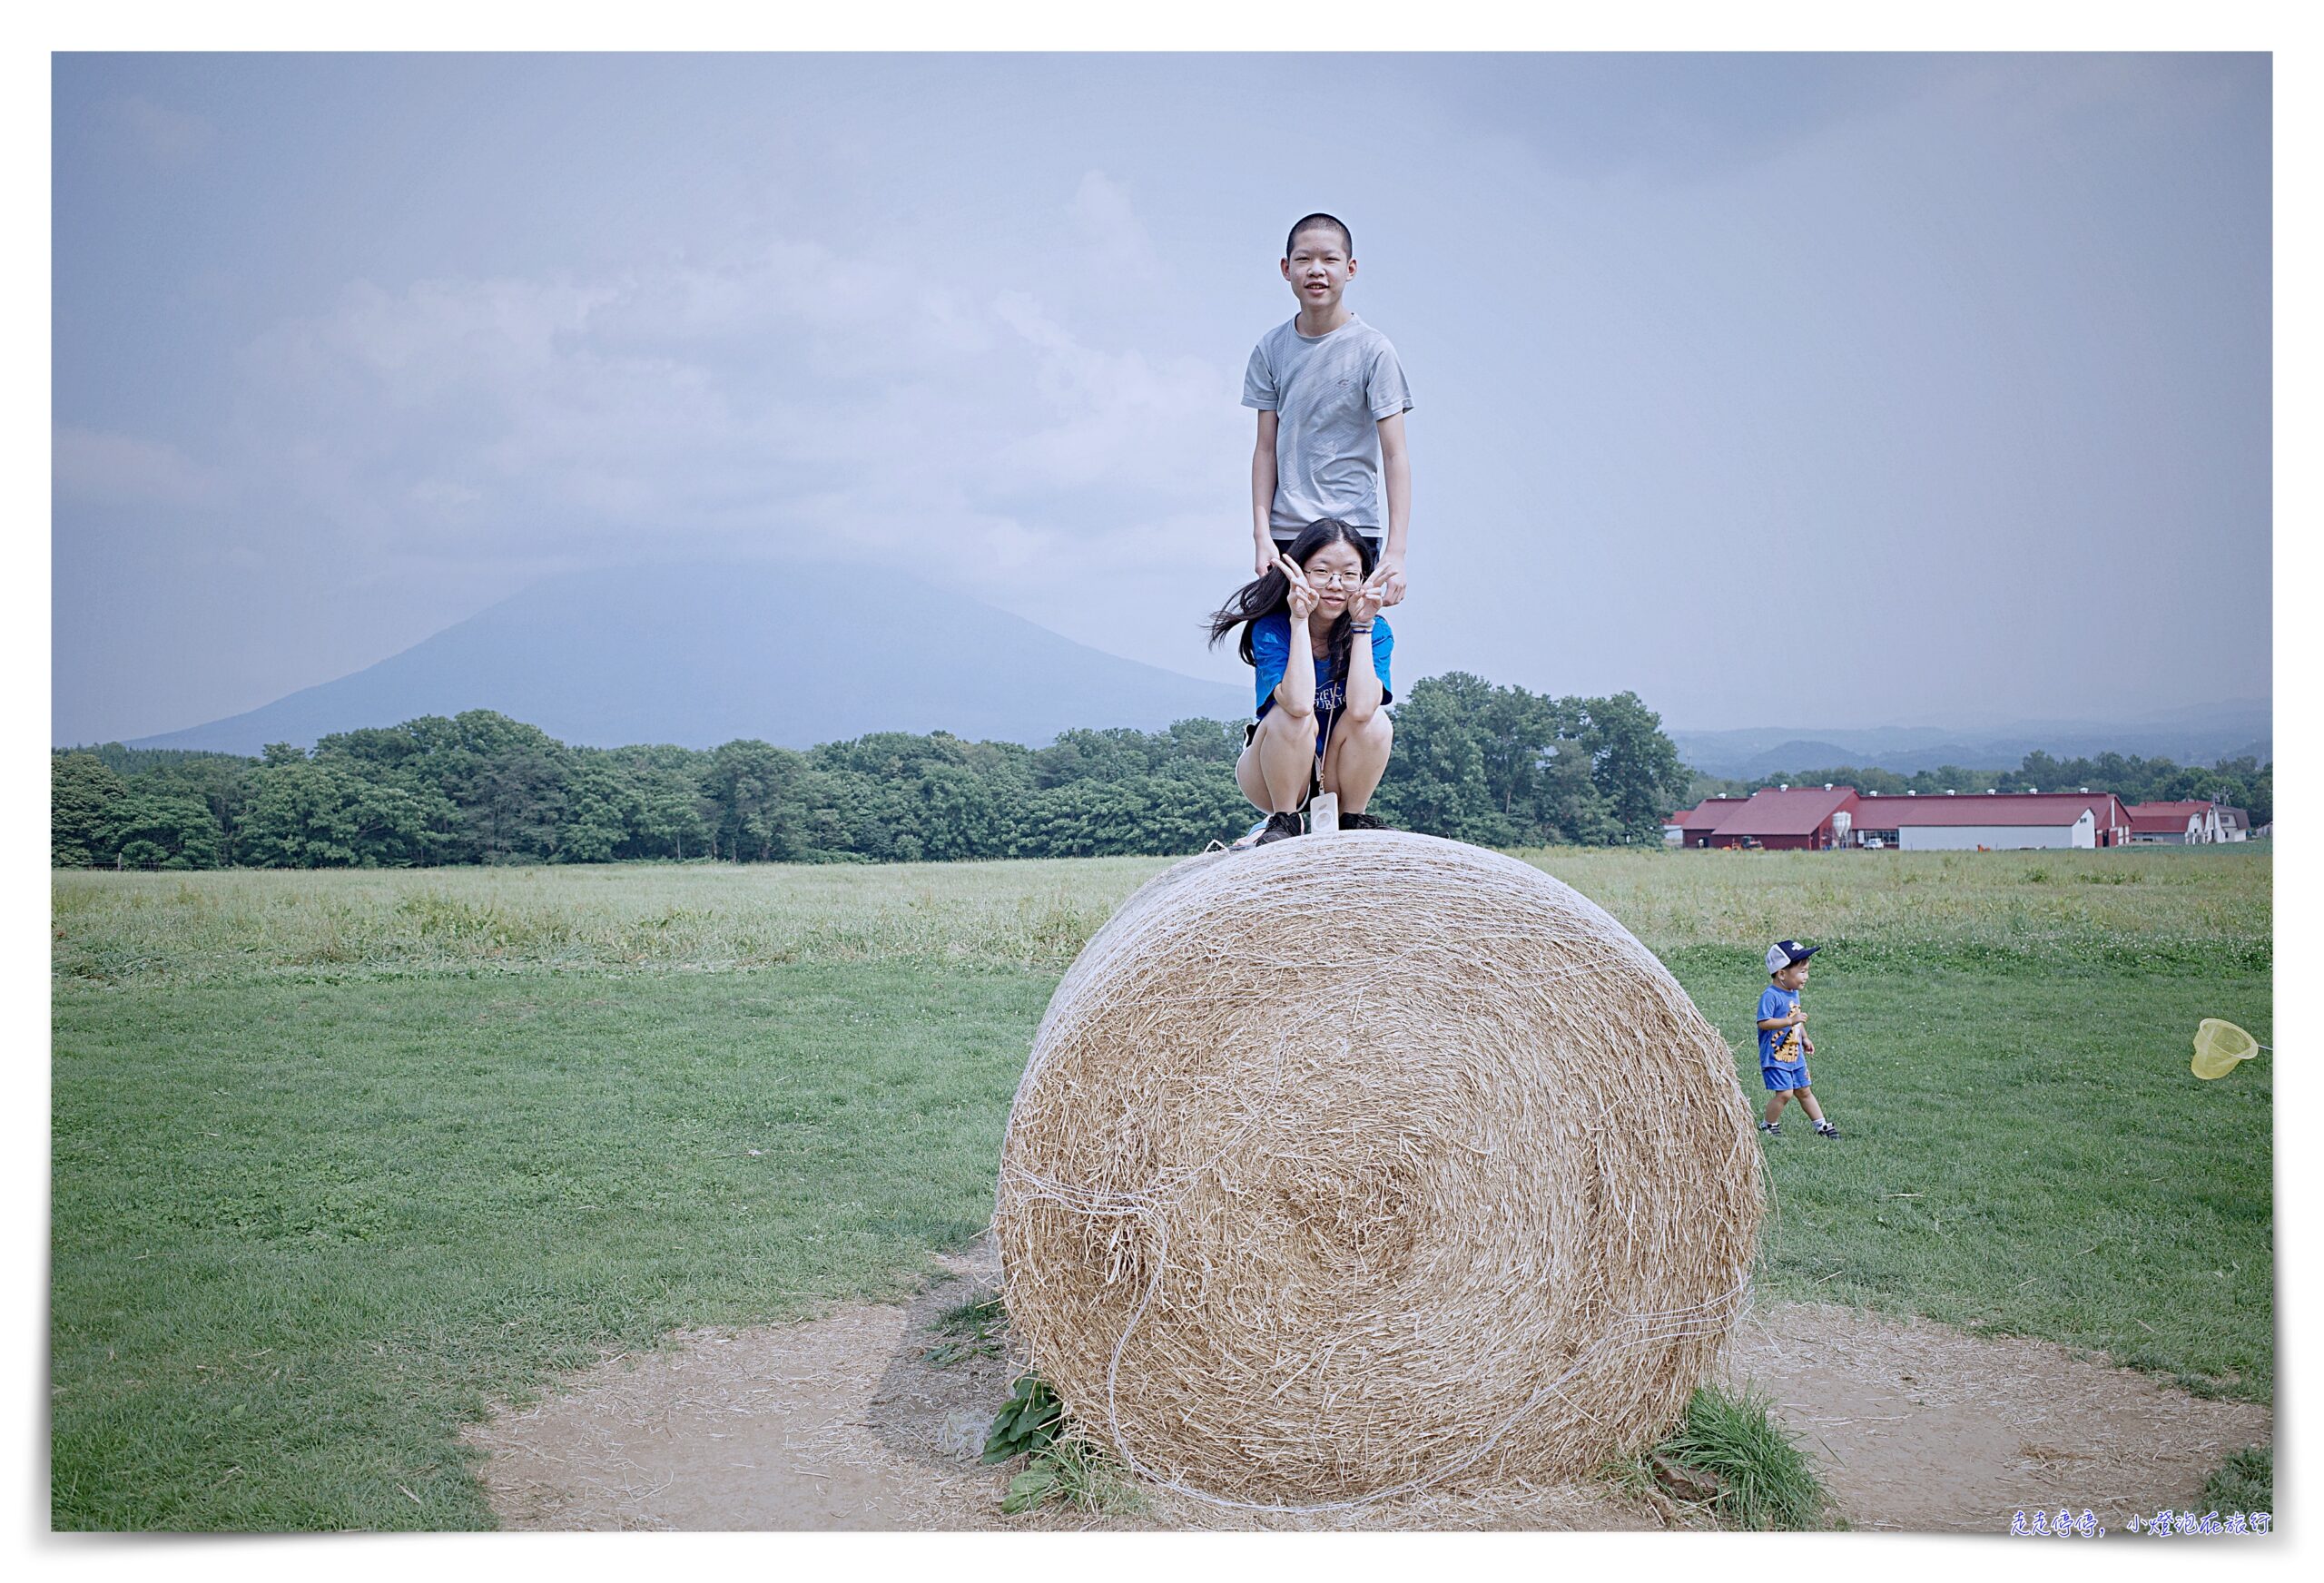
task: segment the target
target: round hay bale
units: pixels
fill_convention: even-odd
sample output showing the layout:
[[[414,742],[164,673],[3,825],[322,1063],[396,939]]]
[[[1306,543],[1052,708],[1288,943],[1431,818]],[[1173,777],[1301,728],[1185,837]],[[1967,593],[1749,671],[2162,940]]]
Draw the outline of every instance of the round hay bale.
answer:
[[[1087,945],[1053,996],[1017,1095],[1002,1151],[996,1217],[1012,1329],[1072,1414],[1147,1480],[1221,1504],[1321,1510],[1409,1492],[1467,1470],[1470,1479],[1571,1478],[1651,1442],[1677,1419],[1742,1304],[1760,1214],[1759,1152],[1727,1045],[1654,957],[1600,908],[1526,863],[1457,842],[1397,832],[1305,838],[1180,862],[1137,891]]]

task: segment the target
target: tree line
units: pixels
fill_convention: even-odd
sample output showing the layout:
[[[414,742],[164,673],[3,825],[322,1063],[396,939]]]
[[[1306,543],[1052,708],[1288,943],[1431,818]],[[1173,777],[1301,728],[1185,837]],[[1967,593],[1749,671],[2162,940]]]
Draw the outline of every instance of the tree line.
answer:
[[[151,869],[385,867],[650,860],[827,862],[1188,853],[1242,833],[1255,817],[1232,778],[1243,723],[1189,719],[1152,733],[1130,729],[1068,731],[1046,747],[886,732],[800,752],[747,739],[704,751],[664,744],[606,749],[566,745],[527,723],[479,710],[327,735],[310,751],[273,743],[258,757],[104,746],[52,754],[52,860],[56,866]],[[1553,698],[1458,673],[1421,681],[1394,708],[1397,746],[1372,809],[1396,827],[1490,845],[1659,842],[1660,817],[1685,792],[1688,777],[1658,717],[1635,696]]]
[[[1974,770],[1948,765],[1907,774],[1875,767],[1815,768],[1749,780],[1726,780],[1697,774],[1690,787],[1688,806],[1709,795],[1743,795],[1771,785],[1844,785],[1883,795],[1940,795],[1948,789],[1963,793],[2088,790],[2112,793],[2127,803],[2180,801],[2217,801],[2247,810],[2254,828],[2272,821],[2272,765],[2249,754],[2207,766],[2180,764],[2166,757],[2146,758],[2110,752],[2093,756],[2059,759],[2045,752],[2029,752],[2015,770]]]

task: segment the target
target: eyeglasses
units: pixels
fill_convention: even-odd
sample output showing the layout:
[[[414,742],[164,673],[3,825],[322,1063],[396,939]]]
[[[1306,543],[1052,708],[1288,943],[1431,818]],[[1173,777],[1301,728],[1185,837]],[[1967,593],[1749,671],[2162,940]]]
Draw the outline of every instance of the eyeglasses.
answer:
[[[1306,575],[1311,585],[1326,588],[1344,586],[1351,587],[1360,587],[1364,580],[1364,575],[1360,572],[1350,572],[1310,573]]]

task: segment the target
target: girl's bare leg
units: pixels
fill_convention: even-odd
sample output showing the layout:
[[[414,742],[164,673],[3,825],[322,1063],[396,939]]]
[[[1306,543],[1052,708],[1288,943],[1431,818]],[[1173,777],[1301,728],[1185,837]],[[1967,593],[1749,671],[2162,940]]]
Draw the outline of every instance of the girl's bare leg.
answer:
[[[1344,714],[1336,723],[1327,747],[1322,773],[1324,790],[1338,794],[1342,812],[1362,812],[1384,776],[1393,741],[1393,723],[1384,711],[1378,711],[1359,726]]]
[[[1256,735],[1238,758],[1236,772],[1237,784],[1253,805],[1266,813],[1295,811],[1308,789],[1314,758],[1315,716],[1294,717],[1279,703],[1260,719]]]

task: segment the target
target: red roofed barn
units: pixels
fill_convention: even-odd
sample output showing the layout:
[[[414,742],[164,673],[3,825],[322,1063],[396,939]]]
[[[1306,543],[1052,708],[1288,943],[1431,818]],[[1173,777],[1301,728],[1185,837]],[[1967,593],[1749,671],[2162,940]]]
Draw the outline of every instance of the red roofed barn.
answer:
[[[1689,848],[1702,848],[1711,844],[1709,839],[1728,814],[1744,806],[1749,800],[1744,797],[1715,796],[1705,800],[1694,809],[1681,811],[1672,816],[1681,829],[1681,845]]]
[[[2129,807],[2133,841],[2142,844],[2201,844],[2221,840],[2219,818],[2213,804],[2204,801],[2177,801],[2138,803]]]
[[[1908,850],[1996,850],[2038,848],[2087,848],[2120,844],[2130,839],[2130,814],[2112,793],[1984,793],[1967,795],[1867,797],[1858,804],[1855,822],[1860,841]]]
[[[1851,844],[1851,821],[1859,798],[1852,787],[1763,789],[1738,805],[1730,803],[1715,828],[1708,832],[1707,843],[1713,847],[1752,847],[1771,850],[1823,850]]]

